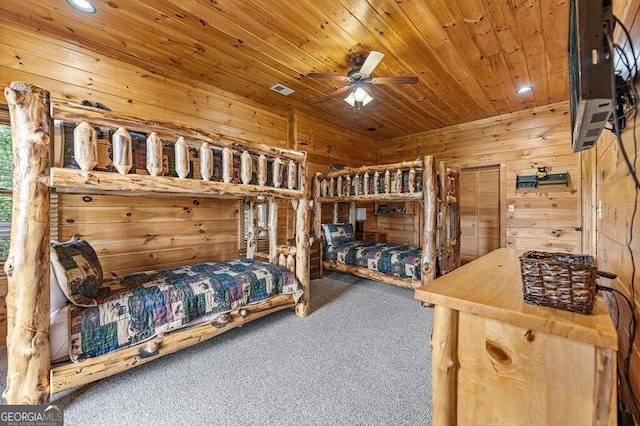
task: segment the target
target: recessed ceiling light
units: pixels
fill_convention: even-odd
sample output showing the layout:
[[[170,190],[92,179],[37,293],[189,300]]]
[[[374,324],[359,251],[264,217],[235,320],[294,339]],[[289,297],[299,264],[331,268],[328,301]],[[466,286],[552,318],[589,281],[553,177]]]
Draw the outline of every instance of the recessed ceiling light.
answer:
[[[90,14],[95,14],[97,10],[95,6],[93,4],[86,0],[67,0],[67,3],[74,8],[82,12]]]
[[[524,94],[529,92],[532,91],[532,86],[523,86],[519,88],[516,91],[517,94]]]

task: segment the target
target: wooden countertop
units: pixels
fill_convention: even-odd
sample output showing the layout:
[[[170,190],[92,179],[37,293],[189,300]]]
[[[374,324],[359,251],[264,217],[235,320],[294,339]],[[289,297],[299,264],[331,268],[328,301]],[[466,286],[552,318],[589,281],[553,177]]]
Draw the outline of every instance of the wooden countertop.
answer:
[[[541,307],[524,302],[523,297],[519,257],[525,251],[521,250],[501,248],[455,270],[417,289],[414,297],[421,301],[448,307],[452,309],[502,321],[519,326],[569,338],[598,346],[618,350],[617,333],[601,296],[597,298],[593,311],[589,316],[548,307]]]

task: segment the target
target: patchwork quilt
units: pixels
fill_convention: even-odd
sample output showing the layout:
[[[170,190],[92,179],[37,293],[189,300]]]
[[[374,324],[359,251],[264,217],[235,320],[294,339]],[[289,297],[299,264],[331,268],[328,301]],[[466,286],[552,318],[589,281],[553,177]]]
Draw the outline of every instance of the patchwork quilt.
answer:
[[[70,307],[70,357],[75,362],[89,356],[96,356],[129,346],[168,331],[179,328],[197,319],[214,314],[222,314],[244,305],[264,300],[276,294],[293,294],[297,301],[303,290],[292,273],[276,265],[250,259],[243,259],[211,263],[206,263],[127,275],[103,282],[97,297],[98,307]]]
[[[337,262],[352,266],[358,266],[401,277],[420,279],[421,275],[420,261],[421,259],[422,249],[417,247],[405,245],[394,245],[382,243],[377,244],[368,242],[356,241],[341,244],[326,246],[324,256],[324,260],[333,262]]]

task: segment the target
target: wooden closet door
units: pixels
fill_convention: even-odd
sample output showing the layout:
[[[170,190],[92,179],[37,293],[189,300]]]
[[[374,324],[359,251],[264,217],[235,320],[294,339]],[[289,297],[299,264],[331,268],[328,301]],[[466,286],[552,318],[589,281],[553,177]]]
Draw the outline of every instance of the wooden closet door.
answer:
[[[500,247],[500,171],[498,166],[482,168],[462,169],[460,179],[460,199],[461,221],[461,258],[463,263],[471,261]]]
[[[460,201],[461,241],[460,247],[462,263],[467,263],[477,257],[477,218],[478,206],[477,204],[478,174],[476,169],[471,170],[467,169],[462,169],[460,175]]]

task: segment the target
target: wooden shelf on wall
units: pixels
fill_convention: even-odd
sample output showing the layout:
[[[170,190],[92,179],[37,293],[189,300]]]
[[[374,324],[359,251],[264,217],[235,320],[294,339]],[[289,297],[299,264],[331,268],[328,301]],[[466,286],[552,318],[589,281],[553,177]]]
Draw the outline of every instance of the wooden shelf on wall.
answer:
[[[415,215],[416,213],[415,202],[406,202],[379,202],[375,203],[375,214],[378,215]],[[381,206],[387,206],[387,211],[382,212],[380,209]],[[402,209],[402,212],[399,212],[398,209]]]
[[[376,203],[375,209],[378,226],[378,242],[388,242],[394,244],[407,244],[416,246],[420,244],[420,217],[418,209],[418,202],[406,202]],[[396,209],[396,212],[389,212],[384,213],[378,212],[380,205],[387,205],[387,209]],[[397,213],[398,208],[404,209],[403,213]]]

